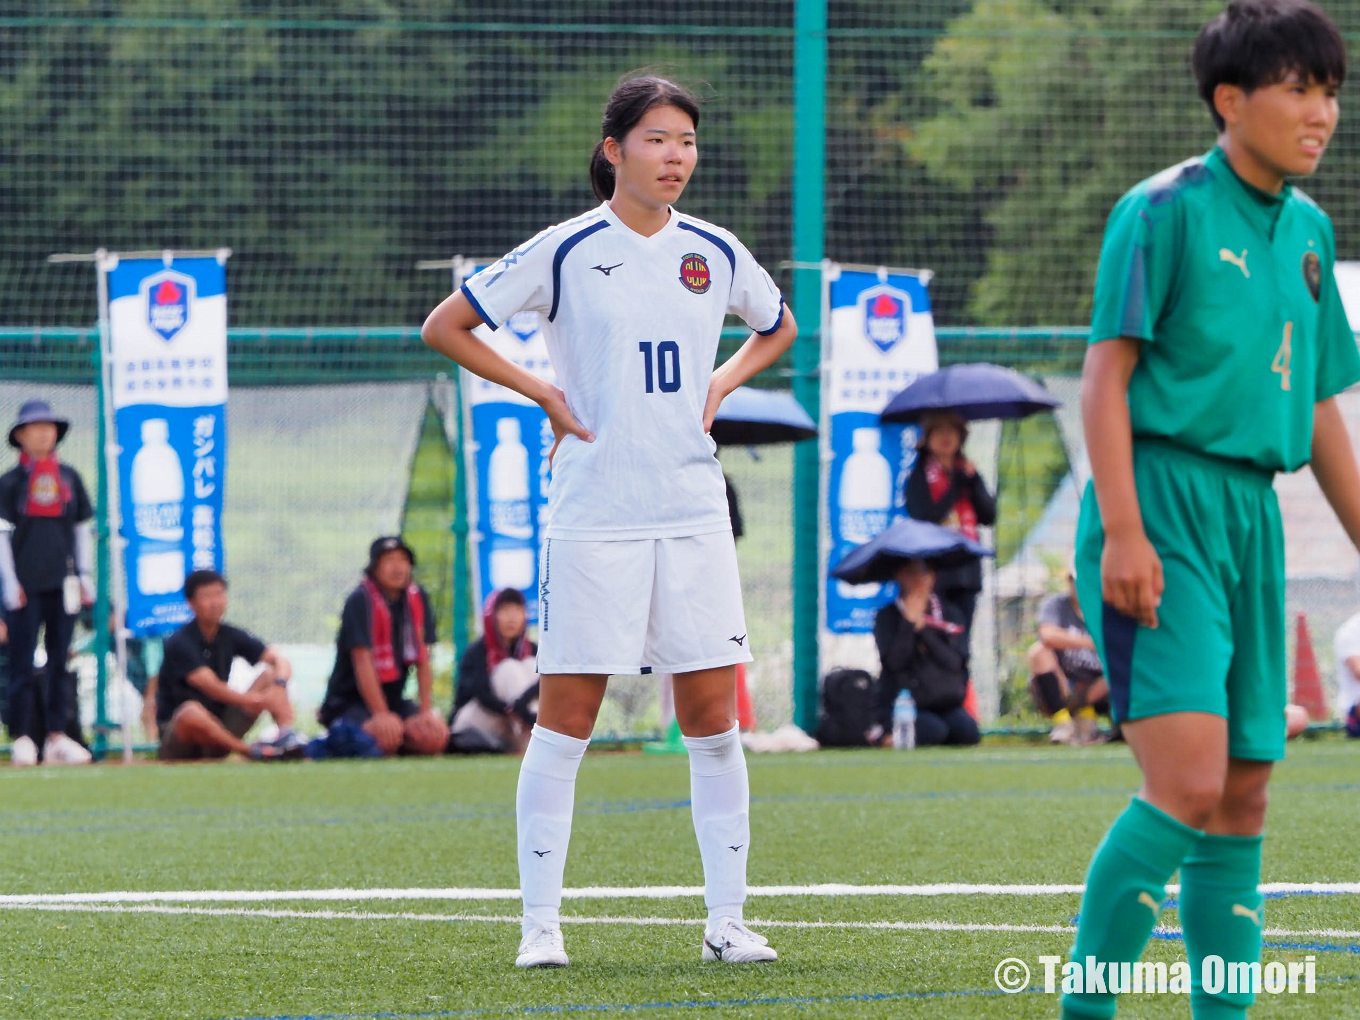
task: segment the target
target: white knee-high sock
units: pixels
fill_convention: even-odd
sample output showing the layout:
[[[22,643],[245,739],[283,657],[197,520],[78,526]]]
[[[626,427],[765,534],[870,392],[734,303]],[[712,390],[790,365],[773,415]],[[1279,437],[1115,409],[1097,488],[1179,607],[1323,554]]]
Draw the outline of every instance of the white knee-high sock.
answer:
[[[519,871],[526,933],[531,919],[542,925],[559,925],[565,863],[571,830],[576,774],[589,742],[552,731],[535,724],[521,765],[516,802]]]
[[[732,917],[740,922],[747,891],[746,872],[750,838],[749,825],[749,787],[748,774],[738,727],[724,733],[700,738],[683,737],[690,759],[692,815],[705,875],[705,899],[711,927],[720,917]]]

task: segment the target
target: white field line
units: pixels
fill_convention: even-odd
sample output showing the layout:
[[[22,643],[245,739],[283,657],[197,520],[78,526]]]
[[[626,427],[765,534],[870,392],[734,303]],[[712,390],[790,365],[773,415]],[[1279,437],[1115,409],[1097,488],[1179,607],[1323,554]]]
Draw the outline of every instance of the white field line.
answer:
[[[97,903],[199,903],[412,901],[435,900],[458,902],[520,900],[519,889],[467,888],[391,888],[368,889],[338,888],[311,890],[224,890],[134,891],[0,895],[0,906],[42,904]],[[870,885],[824,884],[750,887],[747,894],[752,897],[844,897],[1028,896],[1075,895],[1083,893],[1083,885],[974,884],[943,883],[920,885]],[[648,886],[640,887],[590,887],[564,890],[564,900],[592,899],[612,900],[643,899],[665,900],[701,897],[705,892],[702,886]],[[1327,894],[1360,894],[1360,883],[1268,883],[1258,887],[1263,894],[1280,893]],[[1169,885],[1166,892],[1174,897],[1179,891],[1179,885]]]
[[[0,904],[2,910],[64,913],[154,914],[159,915],[369,921],[460,922],[506,924],[520,924],[520,915],[487,915],[460,913],[377,912],[320,910],[316,911],[258,908],[227,908],[79,903],[65,904]],[[1076,927],[1068,925],[1028,925],[997,923],[960,923],[939,921],[824,921],[750,919],[748,923],[757,928],[888,930],[893,931],[1038,933],[1065,934],[1076,932]],[[702,926],[703,919],[652,917],[591,917],[563,916],[562,923],[629,926]],[[1272,937],[1360,939],[1360,930],[1326,929],[1303,930],[1272,928],[1263,930],[1263,935]],[[1158,926],[1156,933],[1179,936],[1182,929],[1174,926]]]

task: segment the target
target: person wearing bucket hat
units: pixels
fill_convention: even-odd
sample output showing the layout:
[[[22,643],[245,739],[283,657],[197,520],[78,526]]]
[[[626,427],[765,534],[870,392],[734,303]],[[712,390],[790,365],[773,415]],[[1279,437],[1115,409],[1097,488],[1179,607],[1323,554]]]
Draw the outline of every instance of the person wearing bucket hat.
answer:
[[[70,425],[42,399],[24,402],[8,435],[10,446],[20,451],[20,463],[0,477],[0,589],[9,620],[10,670],[7,698],[12,764],[29,766],[38,762],[38,741],[42,741],[44,762],[81,765],[90,761],[90,753],[65,733],[76,709],[72,690],[63,680],[76,617],[82,606],[94,603],[92,505],[79,473],[59,460],[56,450]],[[44,671],[46,691],[40,693],[32,659],[42,633],[49,668]],[[42,696],[46,707],[46,734],[37,732],[37,705]]]
[[[338,633],[336,660],[318,718],[327,727],[342,719],[368,733],[385,755],[399,753],[434,755],[442,753],[449,737],[444,721],[433,705],[433,675],[429,648],[436,640],[435,618],[426,591],[412,579],[416,555],[400,536],[381,536],[371,544],[363,579],[345,600]],[[417,677],[418,703],[405,697],[405,686],[413,666]]]

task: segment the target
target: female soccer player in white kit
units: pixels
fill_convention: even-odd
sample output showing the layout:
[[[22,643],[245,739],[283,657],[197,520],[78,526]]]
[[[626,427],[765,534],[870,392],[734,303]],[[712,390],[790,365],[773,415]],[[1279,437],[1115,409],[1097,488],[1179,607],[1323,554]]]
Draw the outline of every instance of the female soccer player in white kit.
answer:
[[[540,563],[539,714],[520,771],[517,799],[518,857],[525,918],[517,966],[567,965],[559,914],[576,776],[611,674],[672,673],[676,714],[689,752],[693,819],[704,870],[708,921],[701,958],[735,963],[774,960],[777,953],[742,923],[749,838],[747,771],[735,719],[735,663],[751,661],[723,477],[708,430],[722,398],[780,357],[796,337],[796,326],[772,280],[733,234],[673,209],[696,165],[699,106],[687,90],[649,75],[625,81],[610,96],[589,171],[600,206],[540,233],[472,278],[431,313],[421,333],[426,343],[463,367],[540,403],[555,430],[548,521]],[[469,331],[483,322],[493,330],[526,308],[539,312],[560,390],[506,361]],[[756,332],[730,360],[713,369],[721,328],[728,313],[740,315]]]

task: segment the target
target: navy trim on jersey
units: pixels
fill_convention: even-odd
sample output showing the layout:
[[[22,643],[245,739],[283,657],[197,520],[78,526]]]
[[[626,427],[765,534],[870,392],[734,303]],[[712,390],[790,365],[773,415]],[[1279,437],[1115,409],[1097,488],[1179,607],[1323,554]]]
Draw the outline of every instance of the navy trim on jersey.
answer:
[[[785,313],[785,305],[781,295],[779,310],[777,317],[773,325],[765,330],[754,330],[758,335],[765,336],[769,336],[776,332],[781,326]]]
[[[487,313],[482,305],[477,299],[467,285],[468,284],[464,284],[459,288],[473,309],[490,329],[494,331],[499,328],[499,324]]]
[[[733,280],[735,279],[736,265],[736,257],[733,249],[728,243],[718,236],[710,232],[682,220],[678,223],[679,228],[693,232],[715,244],[727,257],[731,266]]]
[[[552,276],[553,296],[548,321],[554,321],[559,305],[561,267],[566,255],[573,247],[592,234],[609,226],[609,222],[606,218],[584,228],[569,237],[560,244],[554,255],[552,270]]]
[[[1110,689],[1112,707],[1115,720],[1121,723],[1128,721],[1135,640],[1139,626],[1135,619],[1119,612],[1106,601],[1102,609],[1103,631],[1108,684]]]

